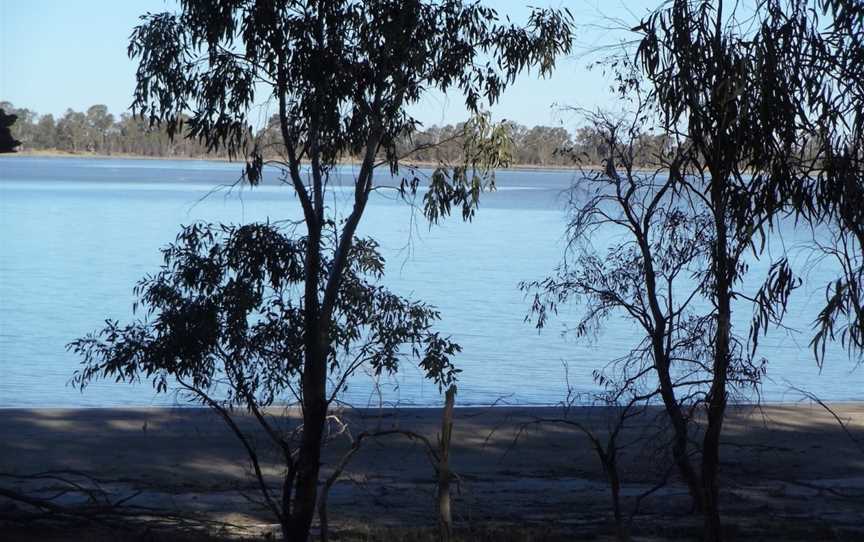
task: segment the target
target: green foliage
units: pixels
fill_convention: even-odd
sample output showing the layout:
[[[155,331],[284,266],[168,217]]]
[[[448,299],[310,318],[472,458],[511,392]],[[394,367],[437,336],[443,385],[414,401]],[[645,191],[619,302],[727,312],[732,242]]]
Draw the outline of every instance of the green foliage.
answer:
[[[102,330],[70,343],[69,348],[83,357],[84,364],[72,381],[83,389],[93,378],[109,378],[125,382],[150,381],[159,392],[167,392],[175,378],[212,397],[224,392],[226,404],[266,406],[275,402],[295,402],[290,390],[297,390],[304,354],[303,299],[297,292],[305,277],[304,258],[307,239],[291,237],[272,224],[252,224],[238,227],[195,223],[183,229],[176,242],[163,249],[164,264],[158,273],[146,277],[135,287],[136,305],[143,318],[125,326],[110,320]],[[416,358],[430,379],[442,387],[449,385],[457,373],[450,360],[461,348],[430,329],[440,314],[427,305],[397,296],[376,283],[383,275],[384,263],[373,240],[356,239],[340,291],[328,337],[327,364],[333,381],[342,381],[365,366],[374,374],[393,374],[405,358]]]
[[[85,114],[68,109],[65,114],[57,123],[57,138],[61,145],[69,149],[72,153],[87,150],[88,136],[88,131],[87,118]]]
[[[463,220],[470,220],[479,204],[481,192],[495,189],[494,177],[487,174],[497,168],[508,165],[511,158],[509,137],[506,128],[502,125],[492,125],[487,115],[478,115],[462,128],[462,151],[465,157],[464,164],[450,168],[440,166],[434,170],[430,178],[428,191],[423,198],[423,206],[424,214],[431,223],[437,223],[441,218],[450,214],[452,207],[461,207]],[[403,180],[399,190],[403,195],[416,192],[419,179],[415,176],[411,182]]]
[[[861,301],[860,278],[864,264],[864,218],[860,202],[864,195],[864,45],[860,38],[864,25],[860,3],[843,0],[773,0],[760,3],[753,25],[740,19],[735,7],[724,12],[724,3],[678,1],[651,15],[635,30],[642,35],[637,56],[667,129],[688,139],[694,151],[687,167],[703,172],[705,195],[717,188],[716,210],[728,219],[732,244],[729,253],[734,262],[746,249],[762,254],[768,228],[791,213],[802,221],[829,226],[836,234],[833,245],[817,249],[838,261],[844,273],[826,289],[826,306],[818,318],[812,345],[820,363],[827,341],[838,335],[851,354],[864,352],[864,312]],[[783,301],[787,289],[766,284],[760,292],[779,294],[765,302]],[[754,323],[783,313],[772,309],[755,315]],[[740,280],[737,266],[731,264],[725,271],[732,282]]]
[[[720,541],[719,482],[720,440],[730,384],[742,368],[736,364],[732,314],[734,299],[752,301],[754,313],[750,328],[750,351],[754,353],[760,336],[782,321],[792,292],[800,283],[782,254],[753,298],[741,291],[749,268],[743,255],[765,256],[768,232],[792,214],[798,222],[830,226],[836,246],[826,251],[841,260],[844,275],[826,291],[827,304],[816,322],[817,331],[812,341],[818,362],[826,341],[835,337],[835,323],[840,319],[841,339],[850,352],[864,352],[864,320],[858,281],[864,261],[864,230],[861,226],[860,198],[864,193],[864,138],[864,93],[861,86],[862,28],[861,10],[854,1],[768,0],[758,3],[753,13],[742,14],[737,2],[672,0],[644,19],[634,30],[639,36],[635,67],[621,60],[630,70],[620,77],[622,95],[646,86],[664,131],[684,146],[683,160],[669,174],[679,178],[689,197],[703,205],[710,216],[712,242],[703,290],[714,309],[711,343],[710,386],[706,394],[706,429],[702,440],[699,500],[705,519],[705,541]],[[818,12],[832,13],[833,19],[821,20]],[[848,205],[853,197],[859,201],[854,210]]]
[[[533,296],[529,318],[540,328],[545,328],[563,305],[579,305],[579,316],[568,332],[581,340],[592,340],[610,317],[623,316],[635,323],[643,334],[635,339],[630,351],[594,373],[596,382],[615,397],[637,397],[645,401],[669,393],[663,400],[682,410],[694,409],[704,398],[711,375],[710,365],[716,314],[709,306],[713,279],[709,271],[715,243],[711,214],[701,199],[689,197],[685,181],[672,173],[686,153],[678,145],[662,147],[656,154],[640,154],[647,137],[643,122],[596,113],[587,115],[590,128],[608,154],[601,169],[584,168],[571,189],[571,217],[567,231],[568,246],[563,262],[549,278],[520,284],[523,291]],[[755,359],[755,350],[748,352],[742,341],[733,336],[734,346],[728,380],[743,394],[758,386],[765,369],[763,360]],[[786,289],[786,297],[795,285],[786,267],[778,267],[770,291]],[[600,249],[591,241],[598,229],[618,241]],[[633,116],[639,119],[645,111],[637,111]],[[662,390],[664,380],[669,382],[668,390]],[[760,319],[759,329],[769,323]]]
[[[289,143],[316,142],[322,163],[332,164],[343,154],[361,155],[367,146],[370,127],[380,131],[379,143],[387,156],[401,133],[414,130],[417,122],[404,111],[430,89],[456,90],[463,94],[469,111],[478,112],[482,101],[493,103],[520,72],[535,65],[542,75],[553,69],[555,57],[570,50],[569,14],[551,11],[533,10],[527,29],[499,22],[495,11],[482,5],[454,0],[439,2],[380,0],[345,0],[323,3],[301,1],[267,4],[236,0],[223,0],[206,7],[196,2],[182,2],[183,13],[147,15],[134,31],[128,53],[139,60],[135,107],[155,122],[164,122],[171,134],[179,127],[183,113],[190,111],[190,134],[213,148],[227,147],[233,153],[249,143],[251,133],[245,115],[256,99],[256,83],[264,82],[270,98],[278,102],[285,123],[283,136]],[[312,148],[300,148],[297,156],[310,155]],[[488,56],[490,60],[478,62],[479,56]]]

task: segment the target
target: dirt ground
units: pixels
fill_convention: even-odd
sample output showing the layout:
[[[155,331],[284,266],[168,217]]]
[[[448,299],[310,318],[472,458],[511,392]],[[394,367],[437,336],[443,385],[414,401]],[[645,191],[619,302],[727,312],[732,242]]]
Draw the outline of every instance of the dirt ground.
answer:
[[[186,512],[242,526],[257,536],[274,529],[273,520],[255,501],[257,494],[243,449],[218,417],[206,409],[0,409],[0,473],[25,474],[71,469],[92,476],[117,498],[138,493],[130,503]],[[733,408],[725,425],[722,454],[723,512],[731,540],[864,540],[864,403],[831,405],[851,434],[847,434],[824,408],[808,404]],[[452,466],[460,479],[453,512],[465,540],[543,540],[606,539],[611,536],[609,488],[601,466],[585,435],[563,424],[536,424],[537,418],[560,418],[565,414],[558,408],[457,408],[453,437]],[[418,530],[435,525],[434,471],[422,446],[398,435],[367,442],[331,491],[329,516],[341,540],[396,540],[423,539]],[[639,496],[658,485],[669,470],[662,433],[654,423],[660,410],[630,421],[622,436],[621,466],[623,509],[627,517],[640,502],[631,524],[634,535],[645,540],[690,539],[698,537],[700,521],[690,513],[688,496],[673,472],[669,482],[641,500]],[[440,423],[439,409],[394,409],[378,411],[354,411],[344,416],[355,435],[362,430],[400,428],[424,434],[434,442]],[[603,436],[614,411],[585,407],[566,413]],[[49,481],[6,479],[0,485],[43,495],[51,489]],[[349,441],[343,434],[327,447],[323,469],[327,472],[346,450]],[[1,525],[7,540],[28,539],[28,526]],[[277,488],[280,465],[265,453],[265,473]],[[62,540],[69,532],[41,532],[39,539]],[[87,540],[119,539],[114,535],[88,531]],[[254,433],[254,421],[241,417],[241,424]]]

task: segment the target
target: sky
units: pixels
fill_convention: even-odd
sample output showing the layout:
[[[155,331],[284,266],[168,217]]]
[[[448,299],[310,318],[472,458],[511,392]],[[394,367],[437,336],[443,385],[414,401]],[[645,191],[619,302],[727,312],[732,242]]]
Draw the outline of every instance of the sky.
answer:
[[[95,104],[105,104],[115,116],[129,109],[134,85],[135,64],[126,54],[129,35],[141,14],[148,12],[174,11],[175,0],[0,0],[0,100],[44,114],[62,115],[67,108],[82,111]],[[628,37],[625,32],[615,31],[613,27],[634,26],[642,15],[659,4],[660,0],[529,0],[486,0],[485,4],[518,23],[526,21],[530,5],[540,7],[566,7],[571,11],[578,26],[576,46],[573,54],[561,60],[554,75],[548,79],[538,79],[535,74],[523,75],[504,95],[491,111],[495,120],[508,119],[527,125],[568,125],[574,121],[568,107],[594,108],[615,106],[608,82],[599,70],[588,70],[585,66],[601,57],[603,48],[616,45]],[[432,93],[412,109],[411,113],[425,125],[455,123],[465,120],[467,115],[459,97]]]

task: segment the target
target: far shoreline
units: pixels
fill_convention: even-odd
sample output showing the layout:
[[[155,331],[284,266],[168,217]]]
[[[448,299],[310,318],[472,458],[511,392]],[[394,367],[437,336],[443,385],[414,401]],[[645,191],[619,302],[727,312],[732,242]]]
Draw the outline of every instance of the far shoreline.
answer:
[[[210,156],[203,157],[185,156],[156,156],[138,155],[125,153],[109,154],[92,153],[88,152],[75,153],[63,151],[45,150],[18,151],[13,153],[0,154],[0,158],[36,158],[59,159],[104,160],[116,159],[122,160],[174,161],[229,163],[243,164],[243,160],[231,159],[226,157]],[[500,168],[496,171],[533,171],[578,172],[580,168],[573,166],[543,165],[525,164],[514,164],[504,168]],[[404,161],[404,167],[433,168],[439,164],[433,162],[416,162]],[[352,166],[359,165],[360,161],[350,160],[339,161],[339,166]],[[583,169],[594,170],[601,170],[601,165],[586,165]]]

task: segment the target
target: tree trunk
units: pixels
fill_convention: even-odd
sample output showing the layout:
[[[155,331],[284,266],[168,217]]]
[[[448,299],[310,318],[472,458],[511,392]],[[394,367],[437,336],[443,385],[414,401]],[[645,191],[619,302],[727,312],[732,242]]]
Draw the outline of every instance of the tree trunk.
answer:
[[[321,259],[320,250],[322,221],[316,220],[308,224],[309,232],[306,260],[304,301],[306,305],[304,317],[305,337],[305,354],[302,378],[302,407],[303,425],[294,481],[294,496],[290,515],[287,519],[287,529],[283,534],[284,540],[292,542],[307,542],[316,507],[322,442],[327,413],[326,376],[327,362],[327,336],[326,323],[321,320],[321,309],[318,296]]]
[[[703,492],[699,478],[690,460],[688,453],[688,424],[675,395],[669,370],[668,362],[662,362],[662,367],[655,361],[662,398],[666,412],[670,419],[674,434],[672,449],[673,460],[680,474],[687,486],[692,499],[694,508],[698,512],[704,510],[704,503]],[[655,360],[666,360],[665,350],[655,345]],[[662,342],[662,338],[655,338],[655,342]]]
[[[720,377],[715,373],[714,382],[708,404],[708,423],[703,442],[702,469],[702,477],[704,508],[704,532],[705,540],[709,542],[717,542],[721,540],[721,524],[719,510],[719,488],[718,484],[719,454],[720,437],[725,413],[726,401],[726,381],[725,374],[728,363],[718,364],[715,360],[715,371],[720,371]],[[718,356],[720,349],[720,337],[718,337]],[[727,319],[725,326],[729,327]],[[718,327],[725,324],[718,323]]]
[[[718,479],[720,439],[727,401],[727,392],[726,388],[730,358],[731,322],[731,279],[727,233],[725,195],[726,186],[719,181],[726,178],[712,173],[712,199],[714,203],[714,222],[717,238],[714,257],[715,298],[717,313],[717,325],[715,335],[712,384],[707,399],[707,426],[703,440],[702,461],[702,481],[704,509],[704,539],[708,542],[718,542],[722,539],[719,506],[719,492]]]
[[[439,444],[438,485],[438,498],[439,520],[440,538],[442,542],[449,542],[452,537],[452,520],[450,490],[450,479],[451,475],[449,463],[449,455],[453,424],[453,411],[455,402],[456,386],[452,384],[446,393],[445,405],[442,418],[442,430]]]
[[[290,532],[290,524],[292,497],[296,472],[294,467],[292,466],[285,475],[282,482],[281,507],[280,513],[281,527],[283,534],[283,538],[285,538],[285,533]]]
[[[665,344],[668,321],[661,307],[652,254],[646,229],[639,237],[639,247],[644,259],[644,267],[647,295],[655,327],[650,330],[655,371],[659,380],[661,397],[673,428],[674,438],[672,449],[673,460],[687,486],[692,499],[694,508],[698,511],[703,509],[703,499],[699,479],[691,463],[687,452],[689,432],[688,423],[682,412],[681,407],[676,397],[673,383],[670,373],[671,365],[670,354]],[[631,219],[635,228],[639,227],[639,222]]]
[[[617,451],[613,444],[606,453],[598,449],[610,486],[616,533],[616,537],[619,542],[628,542],[630,539],[627,527],[624,523],[620,501],[620,480],[617,467]]]
[[[726,375],[728,367],[729,327],[729,313],[720,309],[718,320],[717,342],[715,348],[714,377],[708,401],[707,426],[703,441],[702,466],[702,477],[704,512],[704,537],[707,542],[717,542],[722,539],[719,506],[719,491],[718,480],[720,439],[726,406]],[[728,308],[728,298],[726,304]]]
[[[319,354],[318,360],[308,363],[303,376],[303,428],[297,464],[292,512],[288,522],[288,530],[284,535],[285,541],[296,542],[307,542],[316,507],[321,454],[322,441],[327,412],[325,379],[326,373],[326,362]]]

